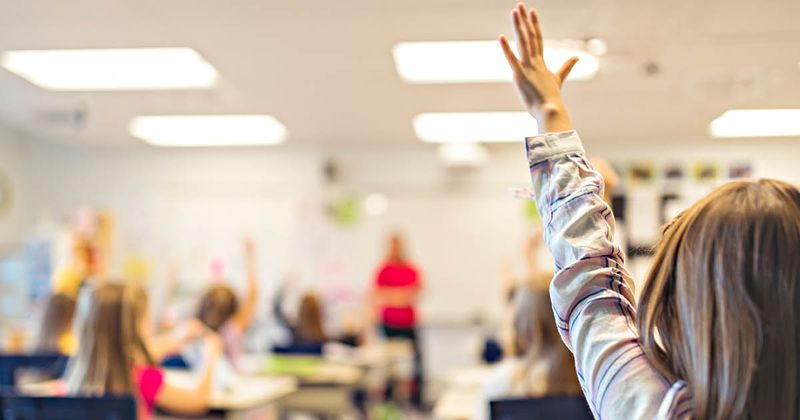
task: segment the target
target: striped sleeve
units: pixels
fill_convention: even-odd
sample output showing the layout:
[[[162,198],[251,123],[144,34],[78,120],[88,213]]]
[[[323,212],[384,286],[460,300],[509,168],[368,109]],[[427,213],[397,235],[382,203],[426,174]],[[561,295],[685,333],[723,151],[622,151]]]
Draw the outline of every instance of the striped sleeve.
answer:
[[[661,410],[662,405],[674,405],[668,392],[672,386],[647,360],[638,341],[633,283],[624,266],[623,252],[614,245],[614,217],[609,206],[601,199],[604,186],[601,176],[587,161],[577,132],[569,131],[529,138],[526,142],[527,154],[536,202],[545,226],[545,240],[555,260],[556,272],[550,289],[557,325],[564,342],[574,354],[580,382],[596,418],[609,419],[651,419],[675,412],[671,409]]]

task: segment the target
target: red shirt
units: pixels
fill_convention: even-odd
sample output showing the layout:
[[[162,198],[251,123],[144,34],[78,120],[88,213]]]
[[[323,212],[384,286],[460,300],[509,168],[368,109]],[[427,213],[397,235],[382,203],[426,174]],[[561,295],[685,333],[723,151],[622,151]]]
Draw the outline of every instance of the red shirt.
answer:
[[[376,276],[375,285],[379,290],[384,289],[418,289],[421,285],[417,270],[412,266],[407,264],[390,262],[384,264]],[[415,308],[411,304],[404,306],[392,306],[384,305],[381,309],[381,315],[383,324],[391,327],[402,328],[410,328],[416,326],[416,317]]]

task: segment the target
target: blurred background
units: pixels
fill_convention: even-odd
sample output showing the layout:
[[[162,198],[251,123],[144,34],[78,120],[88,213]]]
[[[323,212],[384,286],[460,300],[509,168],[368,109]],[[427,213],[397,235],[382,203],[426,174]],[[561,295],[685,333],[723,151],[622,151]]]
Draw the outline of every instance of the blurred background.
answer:
[[[521,277],[526,269],[526,244],[541,222],[530,202],[515,197],[511,190],[531,184],[521,138],[537,133],[536,122],[522,112],[495,37],[513,34],[508,13],[514,1],[446,0],[367,1],[175,0],[104,1],[0,0],[0,337],[6,349],[30,346],[58,271],[74,261],[76,237],[108,275],[143,284],[151,294],[151,304],[165,320],[190,315],[200,292],[221,277],[241,294],[246,286],[240,243],[247,236],[256,244],[260,303],[246,348],[263,352],[279,335],[270,304],[276,290],[290,278],[296,290],[316,290],[324,304],[327,325],[334,331],[362,307],[387,252],[389,235],[399,232],[424,285],[417,304],[429,413],[447,387],[450,371],[479,362],[485,337],[498,329],[504,308],[504,278]],[[549,55],[556,61],[578,53],[582,59],[563,92],[587,151],[610,173],[613,206],[634,272],[641,279],[662,223],[719,184],[734,178],[773,177],[800,184],[800,26],[800,2],[791,0],[676,2],[542,0],[537,2]],[[533,258],[548,267],[546,251]]]

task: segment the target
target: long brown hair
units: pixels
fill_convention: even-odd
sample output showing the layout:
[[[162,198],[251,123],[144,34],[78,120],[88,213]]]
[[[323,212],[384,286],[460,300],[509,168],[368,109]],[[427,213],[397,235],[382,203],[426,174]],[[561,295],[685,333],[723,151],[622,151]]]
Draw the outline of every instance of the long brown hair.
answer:
[[[105,283],[94,288],[84,291],[79,298],[76,319],[80,345],[78,351],[70,360],[67,368],[66,379],[69,394],[99,395],[112,394],[124,394],[135,395],[136,391],[132,377],[135,363],[155,364],[148,350],[141,330],[145,313],[147,299],[144,291],[135,286],[126,286],[119,284]]]
[[[573,356],[562,341],[557,330],[547,285],[553,276],[541,273],[516,289],[514,297],[513,336],[514,355],[522,359],[523,363],[514,378],[515,385],[533,397],[561,395],[578,395],[582,392],[577,377]],[[546,368],[547,375],[542,388],[544,395],[533,395],[533,386],[541,386],[541,379],[530,376],[533,366],[541,362]]]
[[[60,345],[60,339],[71,331],[75,309],[75,300],[64,294],[57,293],[50,296],[47,302],[36,347],[36,351],[42,353],[59,353],[63,351]]]
[[[760,180],[729,183],[713,192],[682,213],[665,228],[641,296],[638,321],[642,344],[649,359],[663,374],[673,380],[685,380],[692,395],[695,419],[740,419],[751,418],[798,419],[799,372],[800,328],[796,312],[800,305],[800,192],[791,185],[776,180]]]
[[[307,293],[302,298],[298,310],[298,315],[296,327],[296,335],[295,339],[307,343],[321,343],[325,342],[327,338],[324,332],[323,323],[323,317],[321,305],[319,299],[315,294]]]
[[[237,313],[239,304],[235,292],[229,287],[225,285],[215,285],[206,291],[200,301],[197,316],[199,320],[211,329],[218,332],[227,321],[228,321]]]

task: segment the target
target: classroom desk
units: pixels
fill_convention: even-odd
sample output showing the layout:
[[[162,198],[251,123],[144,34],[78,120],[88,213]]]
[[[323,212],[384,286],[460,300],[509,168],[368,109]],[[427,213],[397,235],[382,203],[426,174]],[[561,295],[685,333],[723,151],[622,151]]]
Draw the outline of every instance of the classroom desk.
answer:
[[[298,386],[297,391],[281,399],[279,403],[281,410],[330,415],[345,415],[352,414],[353,408],[351,397],[354,389],[361,384],[364,377],[364,369],[357,366],[329,361],[322,357],[306,356],[292,356],[284,355],[276,356],[254,355],[245,355],[240,358],[240,368],[252,375],[285,375],[294,377]]]
[[[483,384],[494,367],[485,365],[477,365],[453,370],[444,375],[443,379],[444,385],[444,391],[437,400],[433,413],[434,418],[440,420],[463,420],[472,418],[477,404]]]
[[[367,369],[388,369],[399,363],[413,363],[414,354],[411,343],[407,340],[389,340],[391,341],[377,342],[361,346],[354,348],[334,343],[329,344],[325,346],[325,359],[330,362],[361,367]]]
[[[433,411],[433,418],[439,420],[467,420],[472,418],[475,410],[480,393],[480,389],[447,389],[438,398]]]
[[[211,410],[227,419],[260,419],[277,418],[277,409],[280,400],[289,396],[298,390],[298,384],[295,378],[285,376],[240,376],[233,389],[213,391],[211,402]],[[165,370],[165,381],[176,386],[190,387],[195,385],[196,380],[192,372],[184,370]],[[169,418],[161,415],[160,418]]]

